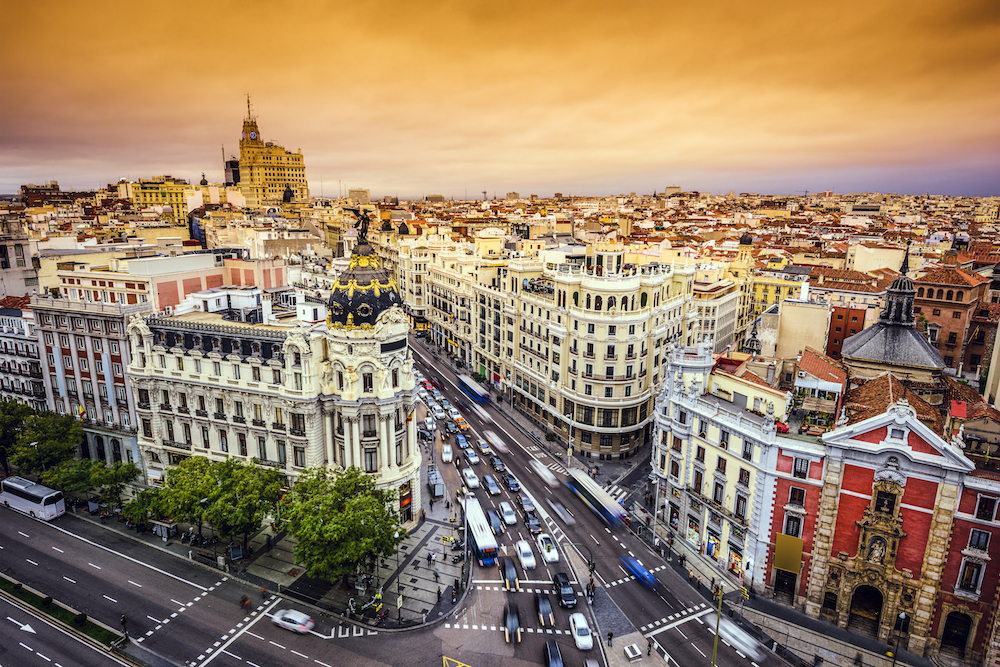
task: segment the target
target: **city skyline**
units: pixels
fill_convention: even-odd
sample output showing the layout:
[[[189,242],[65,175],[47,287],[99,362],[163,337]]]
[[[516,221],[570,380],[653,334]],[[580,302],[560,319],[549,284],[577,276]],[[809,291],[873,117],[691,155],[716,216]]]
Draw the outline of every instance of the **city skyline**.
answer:
[[[469,199],[518,192],[523,196],[649,194],[670,185],[713,193],[890,192],[987,196],[1000,194],[1000,46],[994,38],[1000,23],[997,3],[846,3],[833,8],[786,3],[676,7],[660,3],[631,3],[605,15],[597,3],[492,6],[481,3],[437,3],[421,7],[394,2],[349,6],[304,3],[283,9],[265,3],[213,4],[198,11],[138,16],[107,2],[82,5],[53,1],[6,7],[9,33],[0,48],[0,68],[9,94],[0,102],[0,192],[16,192],[20,184],[58,180],[64,190],[96,189],[114,181],[167,174],[197,182],[203,171],[211,182],[223,181],[222,154],[236,156],[248,92],[264,139],[303,152],[311,195],[335,196],[353,186],[407,199],[433,194]]]

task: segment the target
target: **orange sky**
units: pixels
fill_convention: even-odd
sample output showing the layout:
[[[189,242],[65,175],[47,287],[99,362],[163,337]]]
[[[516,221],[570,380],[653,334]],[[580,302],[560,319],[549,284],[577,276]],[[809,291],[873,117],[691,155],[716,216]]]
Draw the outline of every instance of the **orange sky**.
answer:
[[[881,191],[1000,195],[1000,4],[994,0],[798,2],[436,2],[206,2],[140,3],[7,0],[0,9],[0,192],[14,192],[20,184],[58,180],[64,189],[91,189],[123,177],[142,178],[167,173],[197,181],[203,171],[213,183],[222,180],[221,146],[235,154],[249,92],[264,138],[304,152],[312,194],[337,195],[339,184],[408,198],[437,193],[458,198],[496,192],[602,194],[661,191],[667,184],[710,192]]]

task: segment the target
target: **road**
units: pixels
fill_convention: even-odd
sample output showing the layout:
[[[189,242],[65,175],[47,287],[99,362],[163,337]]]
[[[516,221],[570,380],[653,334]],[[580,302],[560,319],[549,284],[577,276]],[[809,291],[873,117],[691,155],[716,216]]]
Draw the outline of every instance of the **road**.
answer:
[[[654,639],[656,649],[668,662],[684,666],[710,662],[715,633],[700,620],[710,610],[705,600],[672,568],[666,566],[637,538],[624,528],[609,529],[562,483],[550,487],[530,465],[535,460],[561,480],[566,480],[564,459],[557,460],[526,436],[507,416],[510,406],[493,403],[479,409],[479,405],[463,413],[478,439],[487,429],[496,432],[508,445],[510,451],[499,456],[535,502],[545,530],[564,549],[575,549],[585,562],[592,553],[596,567],[594,576],[598,586],[603,586],[620,609],[643,635]],[[499,577],[495,571],[478,570],[475,575],[477,597],[464,612],[461,623],[497,623],[505,595],[499,591]],[[426,376],[440,379],[445,397],[454,404],[458,399],[471,403],[458,389],[456,377],[447,364],[432,356],[422,342],[412,342],[418,366]],[[550,590],[553,572],[566,569],[563,564],[551,565],[542,561],[537,544],[532,544],[538,568],[526,573],[517,565],[530,590]],[[757,662],[720,640],[718,665],[780,665],[784,664],[770,653]],[[623,568],[618,557],[630,554],[648,566],[659,582],[655,591],[647,589]],[[516,539],[534,541],[520,522],[497,541],[510,553]],[[496,508],[502,500],[518,506],[505,488],[500,496],[491,496],[481,489],[474,491],[485,508]],[[523,620],[536,618],[532,595],[514,594]],[[576,658],[570,637],[556,637],[572,665]],[[568,611],[556,609],[555,629],[568,629]],[[533,652],[542,637],[533,626],[524,647]],[[573,524],[566,523],[550,510],[556,502],[566,508]],[[488,462],[472,466],[479,477],[490,471]],[[585,582],[574,582],[581,602]],[[459,476],[448,482],[448,489],[454,489]],[[436,444],[436,460],[440,462],[440,440]],[[585,604],[574,611],[588,611]],[[463,460],[459,467],[471,467]]]

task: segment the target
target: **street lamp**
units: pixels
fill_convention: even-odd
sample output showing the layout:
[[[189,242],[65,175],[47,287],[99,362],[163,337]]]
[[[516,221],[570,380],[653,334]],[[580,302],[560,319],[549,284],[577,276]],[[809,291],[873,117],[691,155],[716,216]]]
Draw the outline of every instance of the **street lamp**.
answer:
[[[399,545],[398,541],[399,535],[398,531],[394,531],[394,539],[396,542],[396,552],[397,568],[396,572],[397,590],[397,608],[398,612],[397,617],[398,621],[401,621],[400,586],[399,580],[400,576],[399,567]]]
[[[902,633],[903,625],[906,621],[906,617],[905,612],[901,612],[898,617],[899,623],[899,630],[897,633],[895,644],[893,651],[892,667],[895,667],[897,659],[898,654],[899,638]]]
[[[713,648],[712,667],[716,667],[717,650],[719,641],[719,630],[721,622],[722,600],[724,583],[720,582],[718,586],[718,595],[719,599],[715,631],[715,636]]]

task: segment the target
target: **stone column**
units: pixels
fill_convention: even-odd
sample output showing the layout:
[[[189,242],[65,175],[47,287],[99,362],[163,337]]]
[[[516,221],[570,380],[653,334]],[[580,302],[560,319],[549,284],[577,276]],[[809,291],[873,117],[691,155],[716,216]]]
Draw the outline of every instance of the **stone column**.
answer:
[[[334,432],[335,426],[333,413],[328,411],[327,406],[322,406],[322,421],[327,462],[327,465],[332,465],[336,462],[334,448]]]
[[[813,540],[813,555],[806,592],[804,610],[807,615],[813,618],[819,618],[824,598],[824,589],[829,571],[830,562],[836,556],[831,552],[837,524],[839,493],[843,471],[843,460],[829,458],[827,464],[827,470],[817,513],[815,534]],[[843,627],[847,626],[845,614],[850,607],[850,600],[838,600],[838,609],[842,610],[841,617],[843,622],[837,624]]]
[[[354,415],[351,420],[350,424],[351,436],[352,434],[350,447],[351,455],[351,464],[364,469],[363,460],[361,456],[360,437],[360,415]]]
[[[407,425],[406,432],[406,456],[404,460],[408,464],[419,450],[417,438],[417,426],[415,408],[411,404],[407,409],[413,409],[414,413]]]
[[[943,481],[939,484],[933,519],[928,536],[923,569],[921,573],[910,625],[907,650],[917,655],[923,655],[930,644],[937,648],[938,639],[930,635],[938,594],[942,591],[941,582],[953,531],[953,513],[957,510],[961,492],[957,484]],[[889,623],[890,632],[895,621]]]

